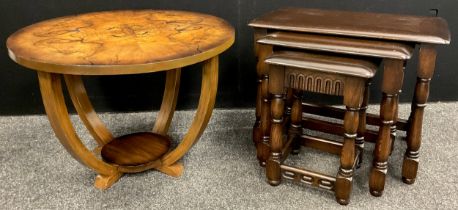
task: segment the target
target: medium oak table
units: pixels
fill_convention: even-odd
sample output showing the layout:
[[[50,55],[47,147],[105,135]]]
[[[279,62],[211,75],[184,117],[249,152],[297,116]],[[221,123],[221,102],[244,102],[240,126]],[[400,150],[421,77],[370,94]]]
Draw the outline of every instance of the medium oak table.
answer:
[[[234,41],[234,29],[225,20],[209,15],[180,11],[139,10],[137,11],[118,11],[98,12],[52,19],[28,26],[16,32],[8,38],[7,45],[10,58],[21,65],[37,71],[44,106],[52,127],[59,141],[74,158],[97,173],[95,187],[105,189],[111,186],[125,173],[132,173],[155,169],[172,176],[180,176],[184,167],[179,161],[200,137],[208,122],[214,106],[218,80],[218,55],[230,47]],[[97,115],[86,92],[81,76],[86,75],[118,75],[148,73],[166,71],[166,83],[161,107],[152,132],[139,132],[115,138]],[[174,149],[170,149],[170,139],[167,134],[175,109],[179,87],[181,67],[203,62],[201,93],[195,117],[189,129],[178,146]],[[63,76],[72,102],[85,126],[96,141],[99,146],[92,151],[83,144],[77,135],[69,117],[63,94],[61,82]]]
[[[419,61],[417,73],[417,78],[410,116],[406,124],[402,119],[403,129],[407,130],[407,149],[404,157],[402,169],[402,178],[405,183],[410,184],[414,183],[417,174],[424,108],[428,100],[430,81],[434,73],[436,56],[435,45],[450,44],[450,34],[446,20],[439,17],[429,17],[376,13],[328,10],[297,8],[285,8],[270,12],[250,22],[249,26],[255,28],[255,42],[278,32],[289,32],[327,36],[358,38],[363,43],[370,40],[405,43],[411,45],[419,45]],[[377,124],[381,125],[374,151],[374,161],[369,182],[371,194],[378,197],[383,193],[388,165],[387,161],[391,150],[391,137],[392,129],[400,121],[397,117],[398,94],[401,90],[404,75],[402,61],[397,58],[385,64],[382,88],[383,95],[379,120]],[[262,128],[264,124],[268,124],[263,109],[263,105],[268,103],[265,97],[269,77],[265,70],[266,65],[262,61],[270,54],[269,50],[263,50],[259,43],[255,43],[255,51],[259,61],[257,66],[258,80],[258,88],[256,118],[253,134],[255,142],[261,142],[263,137],[269,139],[268,134],[262,134]],[[353,50],[361,54],[360,50],[353,47]],[[336,112],[333,110],[325,110],[329,112]],[[374,115],[369,118],[373,121]],[[333,44],[339,43],[337,39]]]

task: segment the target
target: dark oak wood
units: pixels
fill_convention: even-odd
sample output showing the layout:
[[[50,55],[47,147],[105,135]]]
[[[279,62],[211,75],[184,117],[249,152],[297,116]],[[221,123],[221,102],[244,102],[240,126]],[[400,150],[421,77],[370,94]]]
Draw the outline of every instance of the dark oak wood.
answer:
[[[419,61],[417,73],[417,80],[414,94],[414,98],[412,102],[412,111],[409,118],[409,124],[406,141],[407,141],[407,148],[404,157],[402,169],[402,179],[405,184],[413,184],[415,181],[418,169],[419,157],[419,151],[421,143],[421,139],[423,115],[429,95],[430,81],[434,73],[436,56],[437,53],[435,47],[431,45],[424,45],[420,48],[419,57]]]
[[[293,154],[298,154],[300,151],[300,143],[299,138],[302,133],[302,92],[299,90],[295,90],[291,91],[294,92],[293,99],[293,103],[291,109],[291,119],[289,124],[289,128],[288,135],[292,135],[293,141],[292,150]]]
[[[303,102],[303,109],[305,113],[306,113],[338,119],[344,119],[345,109],[330,106],[314,104],[306,103]],[[381,124],[380,120],[380,116],[377,114],[366,113],[366,124],[369,125],[379,126]],[[397,130],[406,131],[407,129],[407,120],[403,119],[397,119],[396,124],[396,126]]]
[[[414,183],[418,168],[419,156],[419,149],[421,142],[421,132],[424,108],[426,104],[429,92],[429,84],[434,72],[434,65],[436,54],[434,44],[450,44],[450,34],[446,20],[439,17],[426,17],[390,14],[328,10],[295,8],[286,8],[270,12],[250,22],[250,26],[257,30],[267,31],[264,38],[257,38],[258,44],[270,45],[280,49],[292,49],[296,51],[308,50],[383,58],[385,63],[397,63],[390,65],[396,68],[396,73],[385,73],[382,88],[384,90],[380,116],[367,113],[366,124],[376,125],[380,126],[373,166],[370,181],[371,194],[379,196],[383,193],[386,169],[385,160],[385,155],[391,153],[397,129],[407,131],[407,142],[408,146],[403,163],[403,181],[408,184]],[[403,73],[401,67],[410,56],[406,56],[411,50],[404,50],[400,42],[411,48],[416,45],[420,45],[419,67],[417,73],[418,78],[412,103],[412,110],[408,121],[398,118],[398,96],[401,90]],[[344,118],[344,112],[338,109],[330,108],[317,109],[313,108],[315,114],[342,119]],[[373,132],[367,130],[364,135],[366,141],[372,141],[374,137]],[[342,128],[334,125],[326,131],[336,127],[342,133]],[[317,128],[325,124],[310,124]],[[360,130],[358,138],[360,140],[362,135]],[[395,43],[394,46],[386,43]],[[302,111],[307,112],[305,107]]]
[[[450,34],[447,22],[443,19],[439,17],[427,17],[379,13],[359,12],[331,10],[296,8],[285,8],[270,12],[250,22],[250,26],[258,28],[263,28],[279,30],[325,34],[371,38],[421,43],[446,44],[450,44]]]
[[[279,51],[264,61],[268,64],[273,64],[282,65],[290,67],[303,68],[330,74],[352,76],[366,78],[372,78],[375,74],[377,67],[374,63],[364,60],[342,57],[324,55],[320,55],[309,53],[299,53],[287,51]],[[313,85],[308,80],[312,78],[301,77],[301,75],[294,75],[297,76],[294,78],[286,76],[285,79],[289,81],[288,85],[293,86],[290,88],[303,89],[298,87],[304,84],[306,89],[310,88],[310,90],[317,88],[319,93],[325,93],[326,90],[321,91],[321,89],[326,89],[326,81],[322,80],[321,86],[307,87],[307,85]],[[341,95],[342,91],[333,90],[329,89],[329,91],[335,92],[335,95]],[[312,83],[317,84],[319,83]]]
[[[166,153],[170,149],[171,139],[168,137],[153,133],[145,132],[137,133],[130,134],[115,138],[107,144],[102,147],[101,154],[102,158],[108,163],[119,165],[128,166],[135,166],[145,164],[152,161],[156,160]]]
[[[301,145],[303,146],[312,148],[327,152],[332,154],[339,155],[340,155],[342,150],[343,144],[340,142],[324,139],[318,137],[306,135],[301,135]]]
[[[270,141],[270,107],[269,86],[269,79],[268,66],[263,62],[272,52],[272,46],[266,45],[255,44],[255,51],[257,52],[257,56],[258,62],[256,66],[256,70],[258,77],[258,94],[257,92],[258,103],[256,107],[256,113],[261,114],[256,118],[260,120],[259,121],[259,129],[254,131],[256,131],[254,141],[255,141],[258,160],[261,166],[266,166],[266,161],[269,156],[270,150],[269,139]],[[266,32],[265,30],[257,30],[255,34],[255,38],[259,38],[264,36]]]
[[[116,11],[98,12],[64,17],[48,20],[31,25],[16,32],[8,38],[7,43],[10,57],[18,63],[29,68],[37,70],[57,73],[87,75],[114,75],[152,72],[178,68],[204,61],[224,51],[234,43],[234,30],[225,20],[209,15],[183,11],[151,10],[130,10],[128,11]]]
[[[288,179],[297,182],[312,186],[321,188],[327,190],[334,190],[334,186],[336,181],[335,177],[320,173],[301,168],[293,167],[286,165],[281,165],[282,175],[285,179]]]
[[[359,114],[365,114],[365,107],[361,108],[362,103],[367,103],[366,86],[375,73],[377,68],[375,64],[367,61],[348,58],[289,51],[275,51],[265,61],[269,66],[269,92],[272,96],[271,105],[271,114],[272,120],[270,138],[271,153],[266,165],[266,174],[268,183],[275,186],[281,183],[282,177],[288,179],[335,191],[336,201],[343,205],[349,204],[354,170],[359,161],[361,149],[357,149],[355,140],[358,136],[357,132],[366,133],[363,127],[360,131]],[[301,142],[297,144],[300,135],[301,121],[307,129],[307,121],[302,119],[302,103],[300,99],[299,91],[313,92],[339,96],[343,96],[345,105],[347,110],[345,114],[343,127],[344,135],[343,143],[338,143],[304,135],[300,136]],[[288,148],[295,150],[297,145],[303,145],[330,152],[334,154],[338,153],[341,158],[339,171],[335,179],[328,179],[320,174],[282,164],[287,155]],[[294,89],[295,93],[291,113],[291,122],[287,144],[283,143],[284,129],[282,127],[284,119],[284,96],[285,88]]]
[[[310,118],[303,118],[302,125],[308,129],[336,135],[342,135],[344,134],[344,130],[343,125],[339,123],[329,122],[329,121]],[[365,133],[364,134],[364,142],[366,142],[375,143],[378,137],[378,130],[372,130],[366,129]]]
[[[365,39],[361,39],[345,37],[320,35],[304,33],[297,33],[280,31],[267,34],[264,38],[256,40],[258,43],[262,44],[292,48],[309,50],[330,52],[337,53],[375,57],[399,59],[410,59],[414,50],[413,46],[402,42],[384,41]]]
[[[281,183],[281,171],[280,167],[282,156],[281,152],[283,148],[283,127],[282,127],[284,112],[284,102],[283,98],[284,90],[284,83],[285,71],[284,67],[276,65],[270,65],[269,68],[269,94],[271,94],[271,123],[270,140],[271,152],[269,157],[266,163],[266,172],[268,183],[274,186]]]
[[[391,128],[394,123],[394,119],[397,107],[396,100],[402,86],[404,73],[403,70],[403,60],[386,59],[383,64],[384,66],[382,88],[383,93],[380,111],[380,116],[381,124],[378,137],[374,151],[374,158],[373,167],[371,171],[369,183],[370,191],[373,196],[381,196],[383,192],[385,183],[385,178],[388,167],[388,158],[392,147]]]

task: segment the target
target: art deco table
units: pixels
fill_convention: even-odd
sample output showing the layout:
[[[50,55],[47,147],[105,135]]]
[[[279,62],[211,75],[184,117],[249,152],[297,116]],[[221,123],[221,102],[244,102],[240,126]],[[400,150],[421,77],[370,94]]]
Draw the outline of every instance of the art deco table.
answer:
[[[190,12],[176,11],[140,10],[138,11],[120,11],[91,13],[48,20],[21,29],[8,38],[7,45],[11,59],[21,65],[37,71],[44,106],[53,130],[61,143],[74,158],[97,173],[95,187],[102,189],[108,188],[120,178],[123,173],[132,173],[155,169],[172,176],[179,176],[183,170],[183,165],[178,162],[200,137],[209,121],[215,101],[218,78],[218,55],[230,47],[234,41],[234,30],[226,21],[213,16]],[[87,75],[118,75],[148,73],[166,71],[166,83],[161,107],[152,132],[135,133],[115,138],[94,111],[80,76]],[[189,129],[178,146],[174,149],[170,149],[170,139],[167,134],[175,108],[179,88],[181,67],[203,62],[201,93],[195,117]],[[73,104],[83,122],[99,146],[93,152],[83,144],[77,135],[68,114],[62,90],[61,81],[63,76]],[[102,158],[98,158],[99,151]]]

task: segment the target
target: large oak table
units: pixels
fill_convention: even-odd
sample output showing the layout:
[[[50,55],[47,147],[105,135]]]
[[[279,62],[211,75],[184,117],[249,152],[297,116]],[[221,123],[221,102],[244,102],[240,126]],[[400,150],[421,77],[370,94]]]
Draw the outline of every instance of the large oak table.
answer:
[[[360,39],[363,46],[341,46],[341,51],[335,51],[340,47],[324,50],[339,53],[345,51],[360,55],[368,55],[362,49],[371,51],[371,47],[366,43],[377,41],[396,42],[414,46],[419,44],[419,61],[417,73],[417,78],[410,116],[407,121],[397,118],[398,95],[402,89],[404,72],[402,59],[408,59],[409,57],[386,60],[383,73],[382,97],[380,116],[371,115],[367,117],[368,123],[380,126],[374,151],[374,161],[369,181],[371,195],[382,196],[388,166],[387,162],[392,146],[392,135],[396,130],[396,125],[403,130],[407,130],[407,149],[404,157],[402,171],[402,178],[405,183],[410,184],[414,183],[417,174],[422,130],[423,113],[428,99],[430,82],[434,74],[436,55],[435,45],[450,44],[450,34],[446,20],[439,17],[429,17],[376,13],[328,10],[295,8],[286,8],[270,12],[250,22],[249,26],[255,28],[255,52],[258,59],[257,71],[258,75],[258,88],[256,116],[256,121],[253,131],[254,142],[266,142],[269,138],[269,132],[265,128],[269,120],[264,109],[269,103],[266,97],[269,78],[266,66],[263,62],[272,50],[265,50],[258,40],[268,41],[268,37],[275,37],[277,45],[287,46],[292,43],[296,43],[296,48],[314,48],[311,44],[316,45],[322,45],[319,40],[325,40],[334,45],[344,42],[338,40],[347,38]],[[335,109],[322,109],[307,105],[304,109],[326,116],[343,116],[343,112]],[[284,40],[279,40],[279,34],[295,32],[294,37],[288,37]],[[266,147],[261,144],[257,144],[258,151],[262,154]],[[320,35],[327,38],[305,38],[313,35],[314,36]],[[337,38],[332,42],[333,36]],[[390,58],[382,55],[379,57]],[[303,38],[299,34],[304,34]]]
[[[37,23],[19,30],[8,38],[7,43],[9,55],[18,64],[37,71],[44,106],[52,127],[59,141],[74,158],[97,173],[95,187],[102,189],[108,188],[120,178],[123,173],[132,173],[155,169],[172,176],[180,176],[184,167],[179,161],[200,137],[209,121],[215,101],[218,79],[218,55],[230,47],[234,41],[234,30],[226,21],[213,16],[191,12],[177,11],[139,10],[137,11],[119,11],[90,13],[53,19]],[[166,71],[166,81],[162,104],[152,131],[135,133],[118,137],[114,137],[97,115],[89,99],[83,83],[82,76],[93,75],[120,75],[148,73]],[[180,81],[181,67],[203,62],[201,93],[195,117],[188,131],[175,149],[170,148],[170,139],[167,134],[175,109]],[[63,77],[73,104],[84,124],[99,146],[93,150],[87,148],[77,135],[68,114],[61,85]]]

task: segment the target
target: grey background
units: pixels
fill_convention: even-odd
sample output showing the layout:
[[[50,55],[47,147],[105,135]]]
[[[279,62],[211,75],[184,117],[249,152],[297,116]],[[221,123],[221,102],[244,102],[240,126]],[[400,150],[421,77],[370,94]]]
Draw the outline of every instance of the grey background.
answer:
[[[174,9],[195,11],[212,14],[227,20],[236,28],[237,40],[233,47],[221,56],[219,92],[216,106],[221,108],[246,107],[253,107],[255,97],[255,61],[252,48],[252,29],[246,26],[250,20],[272,10],[286,6],[316,8],[395,13],[418,15],[432,15],[430,9],[438,9],[438,15],[447,19],[452,35],[452,44],[448,46],[439,46],[435,73],[431,88],[430,101],[458,101],[458,84],[454,83],[458,75],[453,67],[458,66],[458,61],[453,56],[458,50],[454,42],[456,38],[455,28],[458,24],[458,17],[455,12],[458,7],[458,1],[450,0],[431,1],[425,0],[373,0],[369,1],[359,0],[343,0],[339,1],[331,0],[253,0],[249,1],[237,0],[176,0],[172,1],[158,0],[127,0],[68,0],[64,1],[54,0],[1,0],[0,9],[1,18],[0,43],[0,115],[10,115],[39,114],[44,112],[42,105],[35,72],[24,68],[14,63],[8,58],[5,43],[7,37],[16,30],[39,21],[60,16],[96,11],[120,9]],[[97,111],[137,111],[155,109],[159,107],[163,89],[163,73],[121,76],[86,77],[85,80],[90,96]],[[194,108],[198,99],[200,87],[200,65],[184,68],[182,80],[182,88],[178,103],[178,109],[190,109]],[[401,102],[408,102],[412,96],[415,80],[416,58],[408,62]],[[380,99],[380,73],[375,79],[371,90],[372,94],[371,103],[377,103]]]

